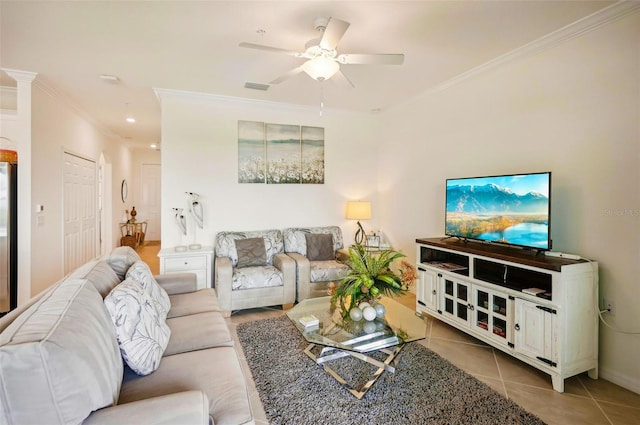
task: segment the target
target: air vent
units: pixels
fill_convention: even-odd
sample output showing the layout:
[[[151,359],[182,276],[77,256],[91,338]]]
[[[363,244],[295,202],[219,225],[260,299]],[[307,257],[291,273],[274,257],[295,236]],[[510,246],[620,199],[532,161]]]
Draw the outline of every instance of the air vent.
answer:
[[[252,82],[245,82],[245,83],[244,87],[249,89],[260,90],[265,91],[269,89],[270,85]]]

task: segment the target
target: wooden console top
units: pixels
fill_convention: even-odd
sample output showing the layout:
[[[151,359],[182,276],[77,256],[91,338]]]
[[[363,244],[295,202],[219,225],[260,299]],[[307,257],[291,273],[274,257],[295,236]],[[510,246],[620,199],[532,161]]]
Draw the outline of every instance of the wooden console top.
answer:
[[[544,269],[556,271],[561,271],[561,266],[585,262],[585,260],[573,260],[562,258],[545,256],[544,253],[539,253],[514,247],[476,241],[465,241],[455,238],[422,238],[416,239],[416,243],[458,251],[527,265]]]

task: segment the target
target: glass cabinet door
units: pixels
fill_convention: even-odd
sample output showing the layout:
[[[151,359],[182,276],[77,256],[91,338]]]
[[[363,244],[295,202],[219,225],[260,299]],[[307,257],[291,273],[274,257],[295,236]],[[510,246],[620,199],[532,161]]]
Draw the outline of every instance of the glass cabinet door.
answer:
[[[481,287],[474,286],[475,304],[475,312],[472,324],[474,330],[482,333],[489,337],[506,345],[511,341],[510,329],[508,325],[512,307],[511,302],[506,295]]]
[[[448,276],[444,276],[442,278],[444,304],[442,313],[451,317],[457,321],[464,323],[469,324],[471,320],[470,308],[472,307],[471,298],[470,284],[462,282]]]

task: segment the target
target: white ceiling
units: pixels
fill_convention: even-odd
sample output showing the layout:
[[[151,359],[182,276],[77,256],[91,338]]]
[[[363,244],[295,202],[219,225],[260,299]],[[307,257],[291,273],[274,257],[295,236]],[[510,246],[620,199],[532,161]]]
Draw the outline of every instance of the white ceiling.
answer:
[[[38,79],[65,97],[126,143],[141,146],[160,141],[160,106],[152,88],[172,89],[307,105],[319,105],[322,88],[325,107],[365,111],[388,108],[500,56],[510,52],[610,5],[613,1],[321,1],[14,1],[0,0],[0,68],[38,72]],[[356,86],[349,90],[332,82],[319,83],[302,73],[264,92],[243,88],[246,81],[266,83],[300,64],[304,60],[289,56],[237,47],[243,41],[303,52],[305,43],[318,35],[312,24],[318,16],[334,17],[352,23],[338,46],[338,53],[405,53],[405,63],[400,66],[364,65],[342,65],[341,69]],[[120,80],[117,84],[100,80],[101,73],[118,76]],[[129,114],[138,120],[134,125],[124,122]]]

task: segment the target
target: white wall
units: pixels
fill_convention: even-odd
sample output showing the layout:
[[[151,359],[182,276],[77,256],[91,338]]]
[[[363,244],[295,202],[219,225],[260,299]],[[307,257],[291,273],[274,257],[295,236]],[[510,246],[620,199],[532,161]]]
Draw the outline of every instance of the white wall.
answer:
[[[48,88],[35,81],[33,86],[32,99],[32,185],[31,189],[32,203],[44,205],[44,222],[38,226],[32,207],[31,295],[35,295],[48,287],[63,275],[63,151],[67,151],[98,162],[100,152],[104,153],[106,161],[113,163],[113,196],[114,214],[110,227],[114,233],[113,244],[119,244],[119,231],[117,225],[119,217],[116,206],[120,201],[120,181],[124,178],[130,178],[131,161],[129,151],[120,145],[114,137],[106,135],[89,120]]]
[[[387,131],[381,140],[379,158],[386,171],[380,175],[380,204],[386,206],[382,213],[382,224],[412,256],[415,237],[442,236],[444,229],[444,184],[446,178],[551,170],[553,174],[551,226],[554,250],[578,254],[599,261],[601,295],[615,302],[616,314],[610,321],[622,329],[640,331],[640,285],[640,14],[636,14],[537,54],[470,78],[444,90],[424,96],[383,115]],[[603,377],[640,393],[640,336],[623,334],[600,326],[600,370]]]
[[[325,109],[321,118],[318,108],[307,108],[189,93],[158,90],[162,100],[162,248],[197,242],[206,245],[212,245],[217,232],[225,230],[246,230],[308,226],[341,225],[347,245],[353,240],[356,224],[345,219],[346,200],[362,199],[373,201],[374,218],[376,213],[376,130],[371,124],[373,120],[369,114],[352,113]],[[238,120],[325,127],[325,183],[317,185],[238,184],[238,149],[237,130]],[[189,234],[181,238],[171,207],[187,208],[186,191],[199,193],[205,210],[205,229],[194,232],[193,218],[189,217]],[[375,226],[375,219],[363,225]]]

